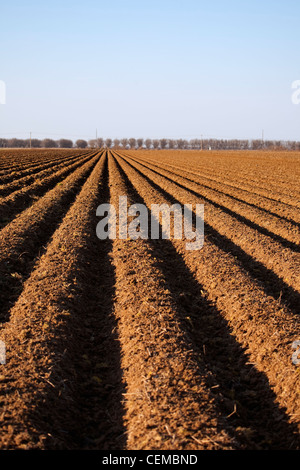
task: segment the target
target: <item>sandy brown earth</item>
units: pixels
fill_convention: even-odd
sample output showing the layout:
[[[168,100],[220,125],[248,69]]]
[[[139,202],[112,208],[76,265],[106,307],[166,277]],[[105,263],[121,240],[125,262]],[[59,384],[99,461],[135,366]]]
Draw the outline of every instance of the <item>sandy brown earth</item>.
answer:
[[[0,151],[0,339],[6,345],[6,363],[0,365],[0,449],[198,450],[300,449],[300,360],[292,344],[300,339],[299,228],[300,219],[299,184],[300,153],[101,150]],[[143,204],[149,208],[154,204],[204,204],[205,236],[202,250],[186,250],[186,239],[121,238],[101,240],[96,235],[98,205],[110,202],[118,210],[119,196],[127,196],[127,204]],[[117,217],[117,230],[125,228]]]

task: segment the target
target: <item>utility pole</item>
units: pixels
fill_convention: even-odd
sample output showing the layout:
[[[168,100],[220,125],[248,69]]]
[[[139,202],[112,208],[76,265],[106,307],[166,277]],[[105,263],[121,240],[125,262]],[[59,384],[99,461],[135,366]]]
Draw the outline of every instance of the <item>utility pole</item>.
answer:
[[[203,149],[203,136],[201,133],[201,152]]]
[[[264,146],[264,130],[262,130],[262,149]]]
[[[30,131],[30,149],[31,147],[31,135],[32,133]]]

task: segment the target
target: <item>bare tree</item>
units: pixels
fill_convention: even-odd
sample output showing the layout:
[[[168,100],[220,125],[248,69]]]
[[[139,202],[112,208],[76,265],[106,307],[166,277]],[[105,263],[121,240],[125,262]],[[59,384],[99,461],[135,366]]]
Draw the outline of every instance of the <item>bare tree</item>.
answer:
[[[160,140],[160,145],[161,149],[165,149],[166,148],[168,143],[167,139],[163,138],[161,139]]]
[[[190,147],[193,149],[197,149],[201,148],[199,146],[199,140],[197,139],[192,139],[190,142]]]
[[[88,146],[91,148],[95,148],[99,145],[97,145],[97,141],[96,139],[92,139],[88,141]]]
[[[73,147],[73,143],[72,140],[66,139],[60,139],[58,142],[59,147],[62,148],[71,148]]]
[[[274,144],[275,144],[275,148],[278,150],[282,150],[284,147],[283,142],[279,140],[280,141],[275,141]]]
[[[101,138],[97,138],[96,141],[96,147],[99,148],[103,148],[104,146],[104,139],[100,137]]]
[[[178,150],[179,149],[183,149],[185,144],[185,141],[182,139],[178,139],[176,142]]]
[[[150,149],[152,145],[152,140],[150,139],[146,139],[145,141],[145,145],[147,149]]]
[[[10,138],[12,139],[8,139],[7,144],[8,147],[13,148],[19,148],[26,147],[26,141],[22,140],[24,139]]]
[[[130,138],[128,142],[129,142],[129,145],[131,149],[136,148],[136,144],[137,142],[135,138]]]
[[[55,148],[57,147],[57,143],[56,141],[52,139],[47,138],[45,139],[41,142],[41,147],[46,148]]]
[[[129,144],[128,139],[126,138],[122,138],[121,141],[122,146],[125,150]]]
[[[253,140],[252,141],[252,148],[253,150],[257,150],[261,149],[262,145],[262,143],[260,139],[255,139]]]
[[[133,138],[129,139],[125,138],[121,139],[107,139],[100,138],[87,141],[80,139],[75,143],[78,148],[86,148],[87,144],[91,148],[101,148],[105,145],[110,149],[113,143],[116,149],[121,144],[124,149],[129,148],[140,148],[144,146],[148,149],[152,148],[156,149],[160,148],[163,149],[167,148],[172,149],[176,148],[181,149],[196,149],[235,150],[261,150],[265,149],[297,151],[300,150],[300,141],[288,141],[255,139],[251,140],[227,139],[193,139],[189,140],[180,139],[176,140],[163,138],[159,139],[137,139]],[[38,139],[22,139],[14,138],[6,139],[0,138],[0,147],[13,148],[43,147],[44,148],[72,148],[73,144],[72,140],[66,139],[61,139],[57,141],[45,138],[42,142]]]
[[[82,149],[86,148],[88,144],[86,140],[80,139],[79,138],[76,142],[76,144],[77,148],[81,148]]]
[[[40,148],[41,146],[41,140],[37,139],[27,139],[25,142],[25,146],[27,147],[36,148]]]

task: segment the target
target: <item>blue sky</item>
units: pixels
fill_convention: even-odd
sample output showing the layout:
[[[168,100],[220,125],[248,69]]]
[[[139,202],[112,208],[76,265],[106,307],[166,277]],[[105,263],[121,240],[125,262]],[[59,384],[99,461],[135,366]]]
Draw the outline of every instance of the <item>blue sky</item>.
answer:
[[[300,105],[291,104],[292,82],[300,79],[300,35],[299,31],[300,1],[292,0],[239,1],[235,0],[185,1],[154,0],[66,1],[5,1],[0,5],[0,80],[6,81],[6,105],[0,105],[0,136],[28,137],[30,130],[36,138],[50,137],[93,138],[97,128],[98,136],[108,137],[193,138],[201,135],[219,138],[260,138],[263,130],[266,139],[300,140]]]

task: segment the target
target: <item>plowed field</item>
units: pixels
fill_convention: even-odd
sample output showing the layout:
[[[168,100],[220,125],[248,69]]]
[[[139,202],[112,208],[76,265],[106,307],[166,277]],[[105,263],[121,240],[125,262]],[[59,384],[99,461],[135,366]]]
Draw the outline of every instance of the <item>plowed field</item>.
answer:
[[[0,153],[0,339],[6,346],[6,360],[0,367],[0,449],[196,450],[300,449],[300,359],[294,343],[300,340],[300,231],[299,153],[117,150],[5,150]],[[205,237],[202,250],[186,250],[186,241],[173,237],[165,239],[120,238],[100,240],[96,234],[97,206],[110,202],[119,211],[119,196],[127,196],[128,205],[143,204],[150,209],[152,204],[204,204]]]

